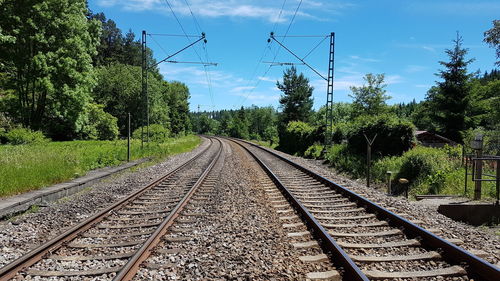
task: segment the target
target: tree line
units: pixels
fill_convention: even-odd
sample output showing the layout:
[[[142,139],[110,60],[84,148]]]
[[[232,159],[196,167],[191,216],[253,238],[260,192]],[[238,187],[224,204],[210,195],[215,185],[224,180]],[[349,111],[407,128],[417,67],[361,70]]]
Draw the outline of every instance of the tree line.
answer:
[[[8,0],[0,2],[0,132],[22,127],[41,132],[55,140],[88,139],[111,139],[126,135],[128,112],[132,115],[131,129],[136,131],[143,123],[146,103],[141,91],[141,66],[142,56],[141,43],[130,29],[125,36],[112,19],[107,19],[103,13],[94,13],[89,10],[85,0]],[[181,82],[166,82],[156,66],[149,73],[149,84],[150,118],[152,123],[159,124],[172,135],[178,135],[190,130],[188,118],[189,104],[189,88]],[[155,61],[152,50],[148,48],[146,53],[149,65],[153,65]]]
[[[413,135],[415,129],[426,130],[441,135],[458,143],[464,143],[474,130],[480,129],[493,132],[500,132],[500,72],[495,69],[483,73],[469,71],[468,67],[473,60],[468,58],[468,49],[464,48],[462,37],[458,33],[451,48],[445,50],[449,60],[439,62],[442,68],[437,72],[438,81],[428,91],[424,100],[420,102],[413,101],[391,105],[386,104],[392,98],[387,94],[384,74],[367,74],[364,78],[364,85],[350,88],[352,103],[340,102],[333,104],[333,140],[338,143],[350,141],[357,153],[364,153],[365,146],[363,133],[378,133],[378,143],[374,152],[388,155],[399,155],[413,146],[415,142]],[[307,78],[294,67],[284,70],[282,81],[277,81],[276,87],[282,91],[279,111],[271,107],[261,108],[254,106],[237,110],[227,110],[197,113],[191,113],[192,128],[199,133],[223,135],[242,138],[268,141],[278,145],[278,149],[291,153],[302,154],[315,143],[323,143],[326,126],[326,110],[325,106],[313,111],[312,87]],[[494,21],[494,27],[485,33],[485,42],[496,48],[499,57],[499,21]]]

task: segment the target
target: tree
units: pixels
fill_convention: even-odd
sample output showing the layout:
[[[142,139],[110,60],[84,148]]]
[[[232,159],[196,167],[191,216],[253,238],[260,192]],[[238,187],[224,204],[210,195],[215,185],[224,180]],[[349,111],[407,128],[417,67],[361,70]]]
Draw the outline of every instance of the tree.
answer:
[[[309,79],[302,74],[298,75],[295,67],[286,70],[283,75],[283,83],[277,82],[277,86],[283,93],[279,100],[282,110],[282,116],[281,121],[285,126],[291,121],[299,121],[308,122],[311,115],[313,103],[312,93],[314,88],[309,85]]]
[[[98,83],[93,93],[93,97],[96,102],[105,105],[105,111],[118,118],[118,125],[122,135],[126,135],[128,113],[132,114],[131,127],[132,131],[145,124],[145,115],[146,109],[145,98],[142,94],[141,77],[141,68],[137,66],[126,65],[118,63],[112,63],[111,65],[98,68],[97,73]],[[170,129],[168,86],[167,82],[162,81],[161,76],[154,75],[150,75],[148,79],[148,87],[150,118],[150,123],[157,123]]]
[[[92,65],[92,57],[95,53],[99,34],[99,22],[86,19],[87,10],[86,1],[82,0],[5,0],[0,7],[0,28],[4,36],[12,39],[0,44],[0,64],[9,65],[10,86],[15,92],[17,103],[17,110],[11,114],[26,126],[36,130],[43,129],[50,136],[56,139],[64,139],[73,138],[81,127],[78,122],[84,112],[84,108],[90,100],[90,93],[95,83],[94,71]]]
[[[364,85],[359,87],[351,86],[350,88],[352,92],[349,96],[353,99],[353,103],[355,115],[377,115],[385,113],[388,109],[385,101],[391,98],[390,96],[386,95],[386,90],[384,89],[387,85],[384,82],[385,74],[373,74],[369,73],[363,78],[367,84],[362,84]]]
[[[170,83],[163,82],[165,90],[167,88],[166,96],[168,100],[170,125],[171,131],[174,135],[182,134],[188,130],[187,125],[189,122],[189,102],[188,102],[190,95],[188,87],[183,83],[174,81]]]
[[[230,129],[230,136],[238,138],[247,139],[249,138],[249,124],[247,116],[245,109],[242,107],[238,110],[234,116]]]
[[[468,73],[467,67],[474,59],[466,60],[465,57],[469,50],[462,48],[462,38],[457,32],[457,37],[454,41],[454,45],[453,49],[446,49],[446,53],[449,57],[449,62],[440,61],[439,63],[446,68],[435,75],[442,78],[443,82],[437,82],[437,86],[430,89],[425,100],[429,101],[431,118],[437,125],[440,132],[446,137],[458,142],[463,141],[460,132],[470,127],[471,116],[467,113],[470,112],[470,81],[473,75]]]
[[[493,27],[484,33],[484,42],[486,42],[491,47],[496,49],[496,56],[497,60],[496,65],[500,65],[500,54],[500,20],[494,20],[493,23]]]

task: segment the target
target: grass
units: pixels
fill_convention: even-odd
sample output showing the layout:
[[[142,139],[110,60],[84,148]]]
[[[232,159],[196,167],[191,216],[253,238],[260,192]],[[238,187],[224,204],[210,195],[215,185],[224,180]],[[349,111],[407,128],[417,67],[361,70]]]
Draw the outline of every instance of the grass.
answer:
[[[278,143],[276,142],[271,143],[270,141],[254,140],[249,140],[252,142],[259,145],[270,148],[275,149],[277,147]]]
[[[108,166],[118,165],[126,161],[127,153],[127,143],[125,139],[115,141],[87,141],[53,142],[31,145],[0,145],[0,197],[12,195],[21,193],[58,183],[80,176],[91,170]],[[193,136],[187,136],[175,139],[169,139],[162,143],[147,143],[141,151],[141,140],[132,140],[131,145],[131,160],[149,157],[157,161],[167,156],[190,151],[200,143],[200,138]]]

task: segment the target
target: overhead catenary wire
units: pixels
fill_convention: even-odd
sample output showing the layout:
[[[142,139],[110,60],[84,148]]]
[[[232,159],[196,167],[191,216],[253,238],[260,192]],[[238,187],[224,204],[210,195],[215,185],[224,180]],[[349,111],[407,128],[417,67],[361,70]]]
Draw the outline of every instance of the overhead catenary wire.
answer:
[[[299,10],[303,1],[304,0],[300,0],[300,1],[295,10],[294,14],[291,19],[284,36],[283,35],[282,43],[283,43],[290,30],[291,27]],[[272,67],[274,62],[275,62],[280,50],[280,48],[278,48],[272,60],[272,62],[261,77],[266,77]],[[254,86],[250,90],[243,100],[242,103],[243,104],[253,92],[258,85],[259,85],[262,80],[262,79],[259,78]],[[283,10],[286,2],[286,0],[284,0],[279,16],[281,16]],[[280,18],[279,17],[277,21],[276,21],[273,29],[276,28],[277,22],[278,22]],[[268,41],[269,44],[272,41]]]
[[[168,0],[164,0],[181,29],[186,38],[187,38],[188,42],[191,42],[190,38],[186,32],[182,24],[176,14],[169,1]],[[209,92],[210,98],[212,102],[212,106],[213,104],[213,95],[210,76],[209,71],[207,71],[206,66],[207,65],[204,65],[204,70],[207,81]],[[201,63],[203,61],[195,47],[194,49],[193,49],[197,56]],[[190,10],[192,15],[195,20],[195,21],[197,25],[197,20],[195,19],[189,4],[188,4],[187,0],[185,1]]]

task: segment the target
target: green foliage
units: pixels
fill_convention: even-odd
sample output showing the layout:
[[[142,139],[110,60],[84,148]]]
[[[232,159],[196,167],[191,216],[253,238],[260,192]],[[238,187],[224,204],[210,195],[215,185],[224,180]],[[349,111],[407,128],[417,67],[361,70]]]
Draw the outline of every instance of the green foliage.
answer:
[[[0,44],[0,61],[9,67],[10,79],[10,85],[14,90],[18,101],[16,110],[11,112],[12,116],[18,119],[26,126],[36,130],[43,129],[50,136],[57,139],[72,139],[79,130],[77,123],[83,113],[83,109],[90,100],[89,94],[95,84],[95,79],[92,64],[92,57],[95,53],[99,34],[99,22],[86,19],[87,8],[85,0],[60,0],[30,1],[26,0],[14,1],[3,1],[0,13],[0,28],[3,34],[14,39]]]
[[[189,130],[189,101],[190,95],[188,87],[184,83],[174,81],[170,83],[163,82],[165,88],[167,88],[167,101],[169,108],[169,116],[170,126],[172,134],[177,135],[185,133]]]
[[[366,155],[366,140],[364,134],[371,140],[376,134],[377,136],[372,146],[372,153],[376,156],[382,156],[399,155],[411,148],[414,142],[414,126],[410,122],[401,120],[393,116],[387,115],[371,116],[365,115],[357,118],[354,122],[338,127],[343,132],[341,133],[348,143],[348,147],[353,153],[361,155]],[[341,134],[335,131],[335,134]]]
[[[446,68],[439,71],[438,76],[444,80],[442,82],[438,82],[436,87],[431,88],[428,92],[426,99],[428,101],[430,117],[438,126],[438,132],[444,136],[460,143],[462,140],[460,132],[471,126],[473,121],[470,103],[470,81],[473,75],[468,73],[467,66],[474,60],[465,60],[468,50],[462,48],[462,39],[457,33],[457,38],[453,41],[455,45],[453,49],[447,49],[446,52],[449,57],[449,62],[440,61],[440,64]]]
[[[297,121],[308,122],[311,114],[313,103],[312,93],[314,88],[309,85],[309,79],[302,74],[297,75],[297,71],[295,67],[286,70],[283,75],[283,83],[277,82],[277,86],[283,93],[279,101],[282,108],[282,114],[281,121],[283,124],[287,124],[291,121]]]
[[[170,134],[169,130],[162,125],[158,124],[150,124],[149,129],[149,140],[153,142],[160,143],[167,141]],[[140,140],[141,138],[141,133],[144,133],[144,140],[146,140],[147,128],[146,126],[137,129],[133,132],[132,137],[135,139]]]
[[[28,144],[37,144],[44,143],[48,141],[46,137],[44,136],[42,132],[38,131],[34,131],[30,129],[20,127],[22,128],[15,128],[7,131],[1,132],[0,130],[0,142],[3,143],[15,145]]]
[[[314,143],[314,138],[315,128],[307,123],[299,121],[292,121],[288,123],[285,131],[280,138],[280,143],[279,148],[280,150],[291,154],[295,154],[302,155],[309,146]]]
[[[118,133],[117,118],[108,113],[103,110],[104,105],[89,103],[85,109],[85,115],[86,119],[81,123],[83,123],[82,128],[80,134],[80,139],[99,140],[113,140],[118,137]]]
[[[364,163],[367,161],[359,155],[352,154],[349,150],[346,144],[335,144],[328,149],[326,153],[325,158],[331,166],[335,168],[338,171],[347,173],[355,177],[361,177],[365,175],[365,168]]]
[[[250,138],[249,129],[249,123],[246,111],[242,106],[241,109],[237,111],[232,120],[229,131],[229,135],[232,137],[245,139],[249,139]]]
[[[390,96],[386,95],[386,90],[384,89],[387,85],[384,82],[385,74],[373,74],[369,73],[363,78],[367,83],[360,87],[351,86],[350,88],[353,93],[349,95],[353,100],[353,106],[355,110],[355,114],[359,116],[364,114],[373,115],[383,114],[383,113],[387,112],[388,108],[385,101],[391,98]]]
[[[307,149],[304,153],[304,157],[309,158],[316,159],[320,159],[322,156],[322,154],[324,147],[323,145],[315,143]]]
[[[131,130],[133,131],[142,125],[145,117],[146,107],[145,100],[142,94],[141,83],[141,67],[128,65],[117,63],[113,63],[108,66],[97,69],[98,84],[94,91],[93,95],[96,102],[104,105],[105,111],[118,118],[118,125],[122,135],[126,135],[127,131],[127,123],[128,113],[131,113]],[[168,95],[172,93],[169,89],[169,84],[161,80],[159,76],[150,75],[148,79],[148,88],[150,107],[150,122],[160,124],[169,127],[169,116],[170,112]]]
[[[0,196],[6,196],[20,193],[57,183],[63,182],[75,177],[83,175],[90,170],[111,165],[116,165],[126,161],[127,153],[127,141],[123,140],[116,141],[82,141],[60,142],[50,142],[42,144],[24,145],[20,146],[0,145],[0,175],[2,179],[0,183]],[[141,143],[138,139],[131,142],[131,156],[132,160],[148,157],[158,159],[178,153],[190,151],[200,143],[200,139],[193,135],[171,140],[161,143],[151,143],[141,148]]]
[[[399,178],[406,178],[412,183],[422,181],[428,176],[436,174],[440,170],[444,170],[448,164],[446,160],[448,156],[444,150],[426,147],[417,147],[404,154],[400,169],[398,175]]]
[[[500,59],[500,20],[493,20],[493,27],[485,32],[484,35],[484,42],[491,46],[489,47],[495,48],[496,52],[497,61],[496,64],[500,66],[500,61],[497,59]]]
[[[371,168],[372,175],[371,175],[374,181],[381,182],[387,182],[387,171],[391,171],[393,181],[396,177],[401,167],[403,161],[403,157],[399,156],[387,156],[389,157],[384,157],[374,161],[372,164],[372,170]]]

